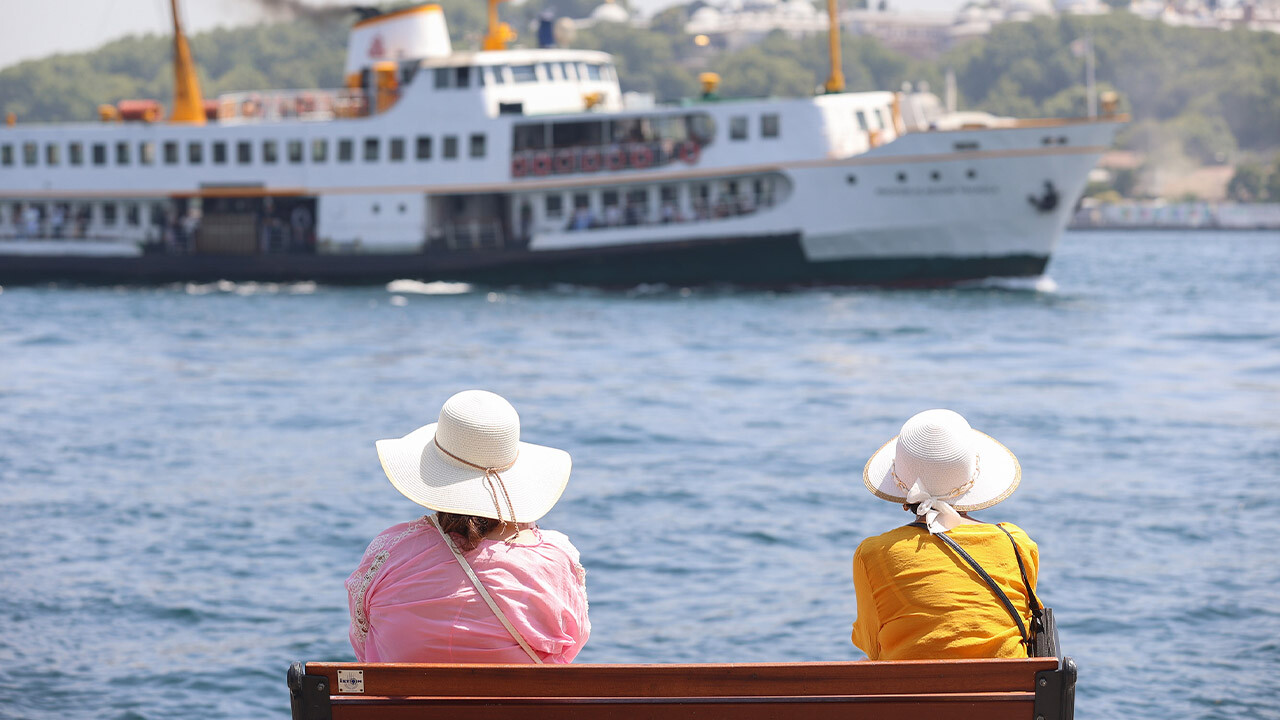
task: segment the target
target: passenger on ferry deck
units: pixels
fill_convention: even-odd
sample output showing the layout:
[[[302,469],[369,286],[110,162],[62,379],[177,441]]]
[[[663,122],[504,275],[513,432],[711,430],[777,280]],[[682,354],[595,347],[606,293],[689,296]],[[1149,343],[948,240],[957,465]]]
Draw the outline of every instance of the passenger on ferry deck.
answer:
[[[1013,524],[992,525],[970,517],[969,512],[987,508],[1007,498],[1018,486],[1021,474],[1018,460],[1003,444],[971,428],[964,418],[951,410],[928,410],[906,421],[899,435],[880,448],[865,465],[863,479],[868,490],[881,499],[902,504],[916,521],[862,541],[853,558],[853,573],[857,610],[851,640],[872,660],[1028,657],[1021,631],[995,593],[964,560],[936,536],[944,533],[966,552],[997,582],[1029,627],[1030,599],[1014,550],[1020,554],[1033,592],[1038,576],[1038,547],[1022,530]]]
[[[474,390],[457,393],[444,404],[437,422],[422,427],[401,438],[376,442],[383,469],[393,486],[409,499],[436,512],[413,521],[392,526],[375,537],[346,583],[351,621],[349,635],[357,660],[364,662],[517,663],[570,663],[591,634],[584,572],[576,547],[560,532],[538,528],[536,522],[558,501],[570,476],[571,458],[564,451],[520,441],[519,416],[506,400],[492,393]]]

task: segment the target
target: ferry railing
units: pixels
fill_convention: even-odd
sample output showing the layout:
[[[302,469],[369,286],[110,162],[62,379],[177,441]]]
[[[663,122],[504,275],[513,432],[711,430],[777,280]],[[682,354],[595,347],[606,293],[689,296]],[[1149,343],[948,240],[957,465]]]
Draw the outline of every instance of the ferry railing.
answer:
[[[442,225],[437,230],[437,236],[446,248],[452,250],[473,250],[500,249],[505,246],[505,237],[499,221],[474,219]]]
[[[300,90],[260,91],[224,94],[218,97],[218,122],[223,123],[240,123],[271,122],[285,120],[322,121],[350,117],[361,117],[369,114],[370,105],[368,93],[360,89],[324,89],[320,90]]]

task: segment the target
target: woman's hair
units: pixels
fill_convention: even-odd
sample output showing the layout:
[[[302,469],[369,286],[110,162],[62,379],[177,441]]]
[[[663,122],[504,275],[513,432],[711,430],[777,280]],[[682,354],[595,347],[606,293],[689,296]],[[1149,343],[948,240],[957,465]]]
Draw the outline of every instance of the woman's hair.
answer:
[[[460,537],[459,549],[463,552],[468,552],[476,548],[481,540],[499,524],[499,520],[476,516],[448,513],[437,510],[436,517],[443,531]]]

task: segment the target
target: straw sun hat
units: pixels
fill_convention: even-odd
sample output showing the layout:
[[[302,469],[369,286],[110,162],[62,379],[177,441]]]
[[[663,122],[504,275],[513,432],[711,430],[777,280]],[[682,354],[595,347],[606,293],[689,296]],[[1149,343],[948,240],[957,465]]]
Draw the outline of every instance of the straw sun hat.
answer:
[[[525,523],[536,521],[549,511],[564,491],[571,471],[571,456],[562,450],[521,442],[519,416],[504,398],[486,391],[468,390],[450,397],[441,409],[438,421],[417,429],[402,438],[378,440],[376,446],[384,471],[394,486],[410,500],[433,510]]]
[[[958,511],[975,511],[995,505],[1013,493],[1021,479],[1020,465],[1011,451],[994,439],[972,428],[962,416],[950,410],[936,409],[919,413],[905,422],[900,433],[875,452],[864,467],[863,480],[868,490],[881,499],[897,503],[921,503],[920,516],[926,516],[931,532],[941,532],[937,516],[942,516],[942,525]]]

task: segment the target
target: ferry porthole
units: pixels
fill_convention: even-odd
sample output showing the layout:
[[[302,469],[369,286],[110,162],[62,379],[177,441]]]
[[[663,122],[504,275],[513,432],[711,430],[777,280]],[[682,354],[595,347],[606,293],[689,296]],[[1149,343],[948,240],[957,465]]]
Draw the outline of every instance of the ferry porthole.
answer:
[[[936,171],[931,171],[931,178],[934,182],[941,180],[940,172]]]
[[[850,174],[846,176],[846,180],[847,184],[851,185],[855,185],[857,181],[856,175]]]
[[[903,183],[907,182],[907,176],[905,172],[897,172],[897,178],[898,182]]]
[[[647,146],[642,145],[634,147],[631,151],[630,156],[631,166],[638,168],[647,168],[652,164],[653,158],[652,150]]]
[[[973,169],[969,169],[966,174],[966,177],[970,179],[974,179],[976,176],[976,171]]]

